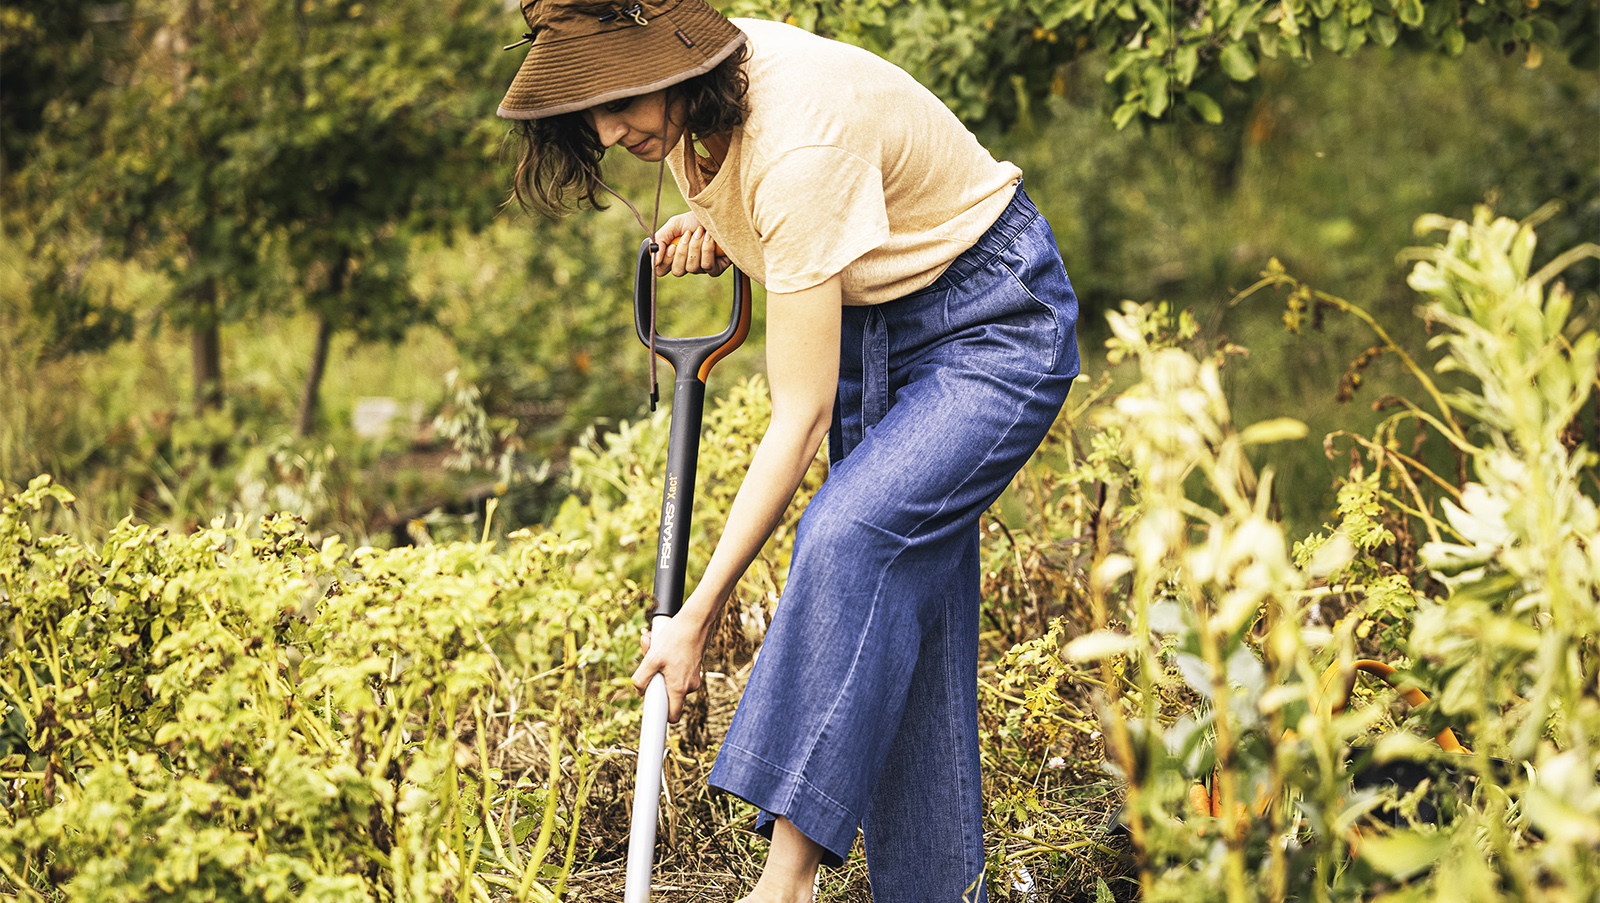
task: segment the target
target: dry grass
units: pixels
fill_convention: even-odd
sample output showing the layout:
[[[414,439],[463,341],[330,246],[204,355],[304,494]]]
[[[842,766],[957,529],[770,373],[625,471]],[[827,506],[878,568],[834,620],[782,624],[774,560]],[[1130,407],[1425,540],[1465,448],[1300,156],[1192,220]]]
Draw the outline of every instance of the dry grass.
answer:
[[[706,778],[749,674],[749,663],[730,673],[710,672],[704,689],[692,697],[684,720],[670,729],[668,765],[664,773],[665,797],[658,834],[653,899],[671,903],[733,903],[754,887],[768,842],[753,832],[754,808],[706,786]],[[1097,741],[1080,734],[1063,746],[1070,764],[1058,769],[1041,768],[1031,776],[1048,817],[1040,819],[1036,838],[1005,836],[991,829],[990,842],[1005,847],[1009,860],[1026,866],[1035,879],[1034,896],[1013,892],[1010,877],[990,875],[990,899],[999,903],[1072,903],[1095,900],[1095,879],[1103,877],[1115,888],[1117,876],[1129,873],[1122,840],[1104,835],[1104,825],[1121,804],[1121,790],[1098,766],[1104,751]],[[623,868],[634,778],[631,758],[613,758],[597,780],[585,808],[578,864],[569,880],[569,900],[621,901],[624,889]],[[872,897],[860,839],[843,867],[823,870],[817,903],[868,903]],[[537,754],[505,758],[532,772],[545,767]],[[991,774],[989,780],[999,788],[1010,776]],[[1070,689],[1087,701],[1090,688],[1085,685]],[[1005,702],[988,697],[987,706]]]

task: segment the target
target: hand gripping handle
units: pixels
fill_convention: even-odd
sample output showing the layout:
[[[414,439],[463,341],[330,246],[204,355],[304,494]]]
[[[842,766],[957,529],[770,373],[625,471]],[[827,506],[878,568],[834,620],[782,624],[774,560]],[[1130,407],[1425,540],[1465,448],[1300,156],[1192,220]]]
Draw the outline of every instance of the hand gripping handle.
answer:
[[[752,291],[749,277],[735,267],[732,271],[735,280],[732,311],[728,326],[721,334],[695,337],[666,337],[657,332],[655,338],[656,354],[673,367],[680,385],[687,376],[704,384],[711,369],[715,364],[742,344],[749,333],[752,316]],[[647,239],[641,243],[637,264],[634,297],[634,310],[637,335],[642,343],[649,345],[651,332],[650,309],[650,288],[653,272],[651,249],[653,242]]]

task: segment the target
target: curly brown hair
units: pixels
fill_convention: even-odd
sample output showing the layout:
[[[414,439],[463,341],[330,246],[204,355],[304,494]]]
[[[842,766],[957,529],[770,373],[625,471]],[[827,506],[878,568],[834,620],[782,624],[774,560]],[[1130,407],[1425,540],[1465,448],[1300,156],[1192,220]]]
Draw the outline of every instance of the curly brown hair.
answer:
[[[507,139],[516,142],[518,158],[513,179],[513,197],[524,208],[556,217],[583,207],[605,209],[597,196],[601,189],[600,167],[605,148],[580,111],[539,119],[516,121]],[[696,140],[730,130],[744,123],[748,112],[746,97],[749,82],[742,66],[748,58],[747,45],[742,45],[712,70],[666,89],[670,100],[681,97],[686,103],[685,140]]]

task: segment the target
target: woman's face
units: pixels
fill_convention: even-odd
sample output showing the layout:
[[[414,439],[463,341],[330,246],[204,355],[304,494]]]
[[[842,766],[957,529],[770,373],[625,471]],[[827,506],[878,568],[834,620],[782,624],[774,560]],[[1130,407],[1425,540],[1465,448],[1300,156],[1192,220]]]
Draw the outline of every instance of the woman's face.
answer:
[[[669,117],[667,92],[662,90],[595,106],[584,111],[584,117],[606,147],[620,145],[640,159],[649,162],[659,162],[676,146],[683,133],[683,99],[673,97]]]

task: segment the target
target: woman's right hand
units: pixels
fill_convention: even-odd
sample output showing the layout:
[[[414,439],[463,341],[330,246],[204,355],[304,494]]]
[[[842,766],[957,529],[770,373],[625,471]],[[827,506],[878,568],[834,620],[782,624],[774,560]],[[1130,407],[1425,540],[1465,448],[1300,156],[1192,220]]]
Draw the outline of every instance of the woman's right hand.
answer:
[[[732,264],[692,212],[671,217],[657,232],[654,239],[662,250],[658,251],[654,259],[656,275],[661,276],[668,275],[681,276],[691,273],[706,273],[714,277],[718,276]]]
[[[668,720],[675,723],[679,720],[687,694],[699,688],[702,682],[701,665],[705,647],[709,639],[708,631],[692,611],[680,611],[679,616],[655,619],[652,628],[641,632],[642,659],[632,677],[634,685],[642,694],[656,673],[663,674],[668,696]]]

